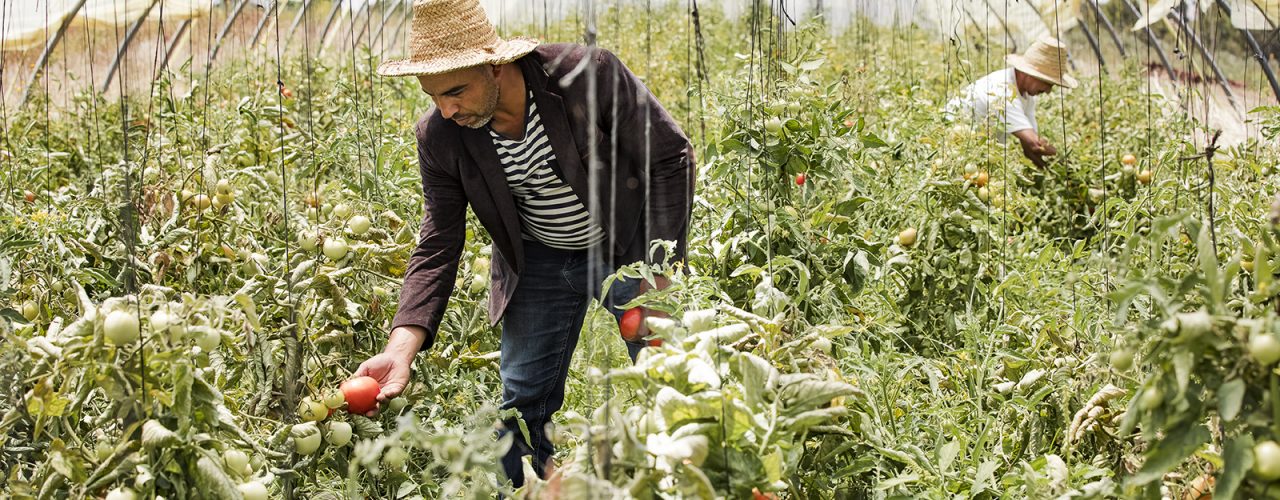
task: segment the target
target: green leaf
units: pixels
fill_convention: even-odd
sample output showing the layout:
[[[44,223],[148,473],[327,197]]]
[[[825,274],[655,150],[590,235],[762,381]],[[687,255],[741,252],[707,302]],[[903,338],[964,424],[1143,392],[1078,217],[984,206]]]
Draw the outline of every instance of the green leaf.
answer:
[[[1221,417],[1224,421],[1229,422],[1233,420],[1238,415],[1242,402],[1246,387],[1244,381],[1237,378],[1229,381],[1221,385],[1218,390],[1218,409]]]
[[[864,147],[872,149],[886,148],[890,145],[871,132],[867,132],[866,134],[862,135],[861,140]]]
[[[195,481],[204,497],[216,499],[237,500],[242,497],[235,485],[219,465],[212,459],[207,456],[200,456],[195,465]]]
[[[953,439],[941,447],[938,452],[938,470],[944,473],[948,471],[961,450],[960,444],[958,440]]]
[[[1253,453],[1254,441],[1252,435],[1246,433],[1231,438],[1225,443],[1223,456],[1224,466],[1214,491],[1214,497],[1226,499],[1235,498],[1236,491],[1253,466],[1254,457]]]
[[[1158,480],[1192,454],[1211,437],[1204,425],[1194,424],[1188,424],[1170,430],[1164,439],[1157,441],[1153,447],[1146,453],[1147,459],[1139,471],[1128,480],[1134,485],[1143,485]]]

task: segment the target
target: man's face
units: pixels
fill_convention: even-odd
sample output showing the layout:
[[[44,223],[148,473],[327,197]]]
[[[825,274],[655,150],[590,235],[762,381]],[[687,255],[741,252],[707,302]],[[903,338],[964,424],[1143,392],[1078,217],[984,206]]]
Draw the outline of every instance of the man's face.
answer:
[[[491,121],[497,109],[499,90],[496,78],[496,67],[487,65],[466,68],[443,74],[418,76],[421,87],[431,97],[444,118],[453,120],[459,125],[475,129],[483,127]]]
[[[1041,80],[1023,72],[1017,70],[1017,77],[1019,90],[1024,94],[1032,96],[1037,96],[1048,92],[1053,89],[1053,84]]]

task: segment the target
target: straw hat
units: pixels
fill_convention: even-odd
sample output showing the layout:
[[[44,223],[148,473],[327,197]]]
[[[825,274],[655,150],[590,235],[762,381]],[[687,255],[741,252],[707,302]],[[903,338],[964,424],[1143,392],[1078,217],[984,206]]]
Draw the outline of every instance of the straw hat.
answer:
[[[1067,51],[1065,45],[1055,38],[1047,36],[1043,36],[1029,47],[1025,53],[1021,55],[1013,54],[1006,56],[1007,62],[1016,69],[1032,76],[1045,82],[1068,88],[1075,88],[1078,82],[1072,77],[1064,73],[1064,66],[1067,62]]]
[[[413,17],[409,35],[409,57],[382,63],[376,71],[383,76],[408,76],[441,74],[464,68],[488,64],[504,64],[515,60],[531,52],[538,44],[537,40],[521,37],[506,40],[500,39],[477,0],[414,0]]]

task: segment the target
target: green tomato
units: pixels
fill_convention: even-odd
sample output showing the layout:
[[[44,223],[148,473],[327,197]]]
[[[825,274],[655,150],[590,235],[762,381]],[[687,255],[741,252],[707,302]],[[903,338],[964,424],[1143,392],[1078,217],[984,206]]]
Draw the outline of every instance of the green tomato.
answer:
[[[238,473],[248,466],[249,460],[249,456],[244,452],[237,449],[228,449],[223,453],[223,457],[227,470],[234,471]]]
[[[106,497],[106,500],[136,500],[138,495],[130,488],[122,486],[109,492]]]
[[[336,238],[328,238],[323,245],[323,254],[331,260],[338,261],[344,258],[347,254],[350,248],[344,240]]]
[[[1258,362],[1264,366],[1271,366],[1280,360],[1280,341],[1272,334],[1261,333],[1251,336],[1248,345],[1250,355],[1255,358]]]
[[[1269,440],[1256,444],[1253,450],[1254,454],[1254,460],[1253,471],[1259,477],[1267,481],[1274,481],[1280,478],[1280,445],[1273,441]]]
[[[1113,368],[1119,371],[1123,371],[1127,370],[1133,366],[1134,352],[1128,348],[1119,348],[1111,353],[1110,358],[1110,363]]]
[[[268,491],[266,486],[260,482],[256,481],[250,481],[237,486],[244,500],[268,500]]]
[[[208,352],[215,350],[220,345],[221,339],[221,333],[213,328],[207,328],[202,331],[196,341],[201,350]]]
[[[1163,395],[1161,390],[1155,386],[1150,386],[1145,389],[1140,396],[1139,403],[1139,408],[1145,410],[1151,410],[1159,407],[1163,401]]]
[[[305,421],[312,422],[319,422],[323,420],[328,416],[330,409],[322,403],[314,401],[309,398],[304,398],[299,404],[297,411],[300,418]]]
[[[368,232],[371,227],[371,222],[368,217],[361,215],[357,215],[350,218],[347,224],[347,226],[351,233],[357,235],[363,235]]]
[[[25,301],[21,307],[21,315],[29,321],[33,322],[39,317],[39,307],[37,303],[33,301]]]
[[[328,424],[328,432],[325,437],[326,442],[336,447],[340,447],[344,446],[350,442],[352,437],[352,428],[349,423],[342,421],[333,421]]]
[[[137,340],[140,336],[140,327],[138,317],[131,312],[120,310],[116,310],[107,315],[104,321],[104,332],[108,341],[115,345],[124,345],[129,344]]]
[[[384,465],[389,468],[398,470],[404,466],[408,454],[401,448],[397,446],[393,446],[386,451],[382,459]]]
[[[332,216],[339,219],[347,219],[351,214],[351,210],[350,206],[344,203],[340,203],[332,208]]]
[[[300,233],[299,232],[297,240],[300,248],[307,252],[313,252],[319,247],[319,236],[313,231],[304,231]]]
[[[322,400],[324,405],[328,408],[336,409],[341,407],[345,402],[345,396],[339,389],[331,389],[326,392]]]
[[[294,440],[295,452],[301,455],[309,455],[317,451],[321,443],[321,436],[318,428],[314,422],[306,422],[306,423],[295,425],[291,430],[291,435]]]

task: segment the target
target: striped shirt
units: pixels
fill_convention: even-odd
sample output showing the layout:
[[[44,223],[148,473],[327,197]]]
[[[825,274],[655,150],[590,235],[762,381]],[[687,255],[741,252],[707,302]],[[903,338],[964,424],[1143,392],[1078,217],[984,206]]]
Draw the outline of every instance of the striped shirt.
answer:
[[[589,212],[568,184],[558,176],[552,166],[556,159],[530,92],[527,98],[528,107],[524,137],[518,140],[507,139],[489,127],[489,132],[494,144],[508,184],[516,202],[522,223],[522,236],[555,248],[572,250],[589,248],[603,240],[605,236],[603,229],[591,219]]]

